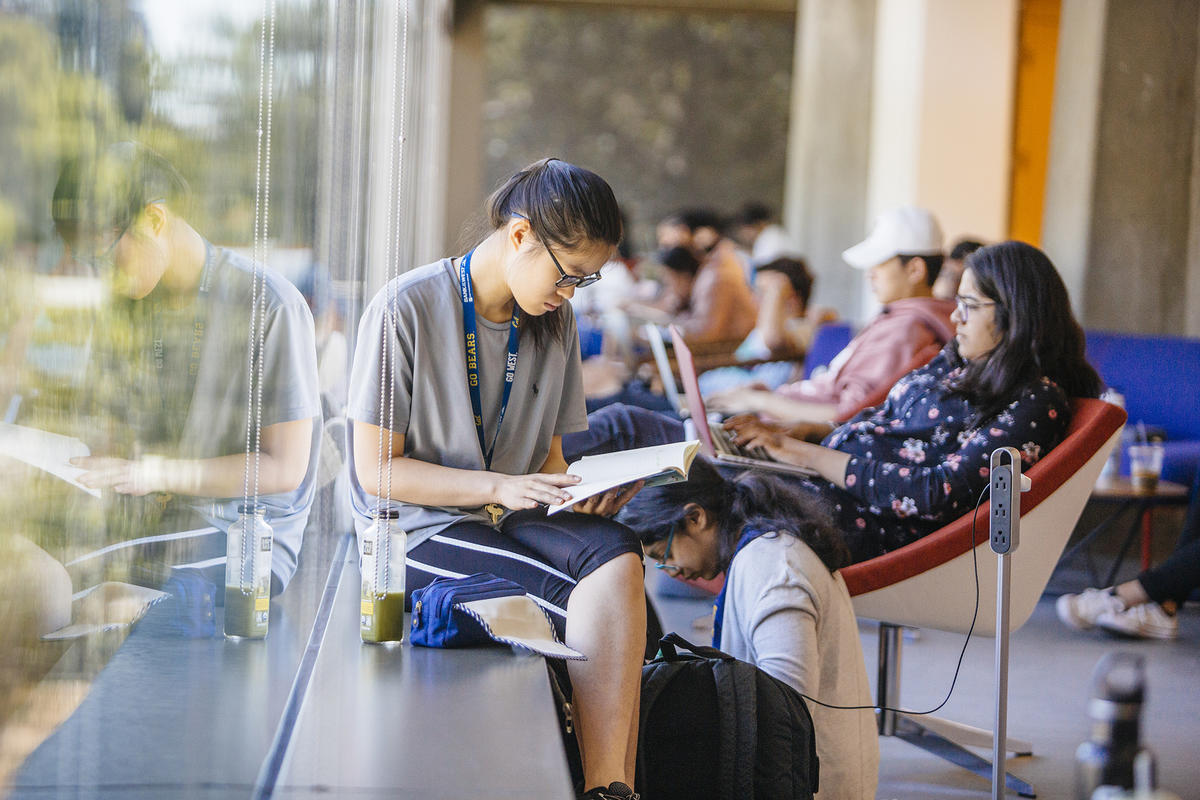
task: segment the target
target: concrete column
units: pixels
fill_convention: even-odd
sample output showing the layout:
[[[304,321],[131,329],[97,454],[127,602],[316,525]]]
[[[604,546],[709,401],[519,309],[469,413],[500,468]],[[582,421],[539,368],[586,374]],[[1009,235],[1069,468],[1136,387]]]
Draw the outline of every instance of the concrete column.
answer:
[[[1083,319],[1084,288],[1088,271],[1092,204],[1096,156],[1105,19],[1107,15],[1107,0],[1062,0],[1058,48],[1041,246],[1058,268],[1068,288],[1076,315]]]
[[[796,238],[817,278],[814,301],[849,312],[857,306],[861,274],[845,265],[839,253],[860,239],[865,229],[872,76],[877,0],[848,0],[832,3],[825,0],[798,0],[797,21],[783,223]]]
[[[482,141],[482,113],[485,97],[485,59],[484,3],[458,1],[455,6],[451,53],[449,61],[450,75],[449,114],[444,134],[447,140],[444,180],[446,188],[443,242],[444,252],[451,253],[459,242],[464,224],[477,214],[487,189],[484,184],[484,149]]]
[[[850,270],[841,262],[840,251],[860,240],[877,214],[900,205],[917,204],[934,210],[950,238],[965,234],[1000,239],[1007,232],[1018,0],[963,3],[958,0],[855,0],[843,3],[799,0],[796,57],[784,224],[796,234],[818,273],[817,301],[834,304],[852,318],[862,319],[873,314],[860,273]]]
[[[1018,5],[1015,0],[996,0],[986,3],[964,3],[953,0],[880,0],[877,32],[868,217],[907,203],[927,207],[937,215],[948,237],[970,234],[992,239],[1005,237],[1008,221]]]
[[[1129,332],[1184,334],[1190,293],[1195,291],[1196,277],[1189,278],[1189,261],[1196,263],[1194,166],[1196,157],[1197,55],[1200,6],[1188,0],[1158,0],[1142,3],[1077,1],[1064,3],[1055,107],[1045,223],[1047,251],[1069,276],[1085,326]],[[1079,90],[1082,100],[1067,96]]]
[[[1017,56],[1019,3],[1015,0],[990,0],[984,4],[955,0],[927,0],[924,33],[924,61],[921,76],[923,100],[920,106],[917,201],[937,213],[949,240],[967,234],[993,239],[1006,238],[1009,227],[1013,122]]]

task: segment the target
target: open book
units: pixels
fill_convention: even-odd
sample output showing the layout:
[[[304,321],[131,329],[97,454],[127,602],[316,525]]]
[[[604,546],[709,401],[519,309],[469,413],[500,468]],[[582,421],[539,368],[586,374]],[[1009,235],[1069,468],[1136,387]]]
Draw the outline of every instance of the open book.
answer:
[[[88,471],[69,463],[71,458],[89,456],[90,451],[86,444],[75,438],[60,435],[37,429],[10,424],[0,423],[0,456],[7,456],[44,470],[98,498],[102,495],[99,489],[89,488],[78,482],[78,478]]]
[[[616,487],[644,479],[648,487],[685,480],[700,445],[699,440],[693,440],[593,456],[585,456],[569,466],[566,473],[582,477],[581,483],[565,488],[571,499],[565,503],[549,506],[547,514],[553,514],[588,498]]]

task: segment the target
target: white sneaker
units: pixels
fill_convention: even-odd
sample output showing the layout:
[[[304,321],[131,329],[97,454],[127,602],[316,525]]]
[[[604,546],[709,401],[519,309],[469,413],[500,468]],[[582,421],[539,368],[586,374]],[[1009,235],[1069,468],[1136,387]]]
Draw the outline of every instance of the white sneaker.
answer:
[[[1177,617],[1167,614],[1158,603],[1150,602],[1117,612],[1108,612],[1100,615],[1096,620],[1095,624],[1107,631],[1128,637],[1170,640],[1176,639],[1178,635],[1178,622]]]
[[[1097,620],[1106,613],[1121,613],[1124,609],[1124,604],[1117,596],[1104,589],[1089,588],[1078,594],[1068,594],[1060,596],[1056,602],[1056,613],[1063,623],[1078,630],[1090,630],[1097,624]]]

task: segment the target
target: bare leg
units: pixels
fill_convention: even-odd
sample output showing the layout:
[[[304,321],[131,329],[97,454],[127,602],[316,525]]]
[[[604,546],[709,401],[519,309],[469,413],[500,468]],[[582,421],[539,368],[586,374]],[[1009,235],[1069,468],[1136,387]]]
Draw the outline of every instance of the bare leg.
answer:
[[[632,553],[626,553],[606,563],[583,578],[572,591],[567,607],[566,643],[589,656],[587,661],[569,661],[568,668],[574,691],[575,708],[585,777],[585,790],[619,781],[633,786],[641,680],[646,625],[643,570],[641,561]]]

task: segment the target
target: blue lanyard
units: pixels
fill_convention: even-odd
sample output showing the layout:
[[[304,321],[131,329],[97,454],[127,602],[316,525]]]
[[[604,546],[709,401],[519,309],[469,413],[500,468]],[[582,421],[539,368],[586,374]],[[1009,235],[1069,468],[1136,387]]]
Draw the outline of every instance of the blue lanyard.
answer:
[[[467,380],[479,445],[484,458],[485,469],[490,469],[502,422],[508,406],[515,375],[519,345],[520,309],[514,304],[510,329],[502,400],[491,446],[487,448],[485,444],[478,362],[478,341],[473,292],[470,279],[470,264],[473,250],[460,259],[459,275],[463,313],[463,325],[466,359]]]
[[[719,649],[723,623],[725,602],[729,579],[729,574],[732,568],[732,559],[726,570],[726,579],[714,603],[713,635],[712,646]],[[768,532],[752,528],[744,529],[735,549],[734,556],[743,548],[753,540]]]

